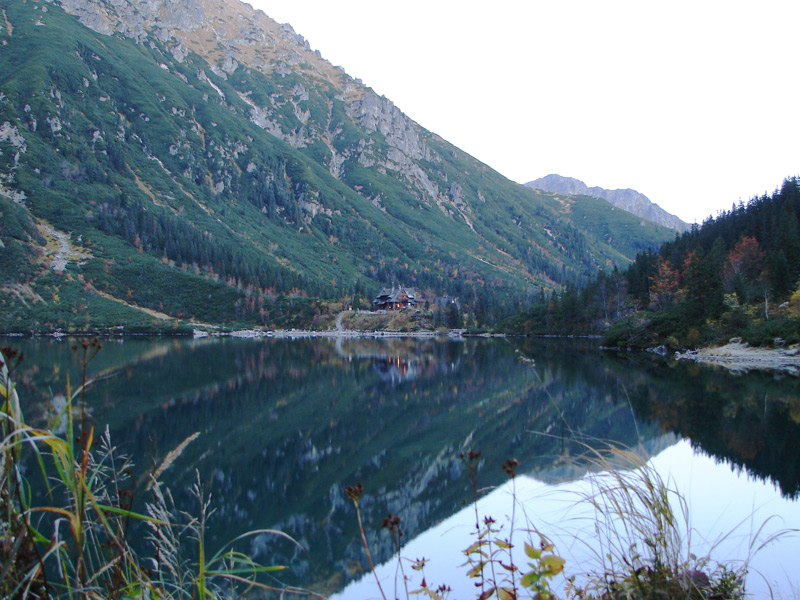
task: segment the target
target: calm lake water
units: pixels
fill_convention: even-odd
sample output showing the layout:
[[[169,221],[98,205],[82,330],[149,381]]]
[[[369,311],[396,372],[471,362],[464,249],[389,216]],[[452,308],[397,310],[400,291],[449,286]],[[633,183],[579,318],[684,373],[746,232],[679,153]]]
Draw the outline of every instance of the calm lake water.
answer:
[[[688,500],[695,553],[702,554],[715,544],[718,560],[744,560],[754,536],[757,544],[773,531],[800,527],[800,380],[769,374],[738,375],[647,357],[603,353],[591,344],[558,340],[275,339],[241,340],[228,338],[195,340],[163,339],[108,340],[87,370],[95,380],[86,398],[94,425],[108,427],[112,441],[136,460],[139,504],[145,500],[145,474],[190,435],[200,432],[161,478],[172,489],[178,508],[197,514],[197,505],[186,490],[199,477],[217,509],[209,523],[209,543],[219,545],[249,530],[274,527],[302,542],[306,552],[265,534],[249,540],[242,549],[267,564],[291,565],[282,580],[350,600],[379,597],[372,575],[364,577],[366,567],[353,508],[345,495],[345,486],[363,482],[362,512],[373,557],[377,563],[389,596],[397,579],[390,536],[379,527],[388,512],[401,516],[406,558],[429,558],[425,574],[430,584],[448,583],[454,599],[476,596],[460,551],[470,545],[475,518],[469,473],[458,454],[472,450],[482,452],[477,472],[481,515],[490,515],[506,526],[516,497],[516,518],[554,538],[569,575],[586,572],[597,551],[592,514],[578,496],[588,490],[586,451],[612,442],[645,452],[659,472]],[[27,420],[52,426],[68,379],[78,384],[81,372],[68,340],[5,340],[26,353],[16,375]],[[800,593],[800,544],[797,536],[784,536],[755,555],[747,588],[756,596],[797,597]],[[514,493],[501,465],[508,457],[520,460]]]

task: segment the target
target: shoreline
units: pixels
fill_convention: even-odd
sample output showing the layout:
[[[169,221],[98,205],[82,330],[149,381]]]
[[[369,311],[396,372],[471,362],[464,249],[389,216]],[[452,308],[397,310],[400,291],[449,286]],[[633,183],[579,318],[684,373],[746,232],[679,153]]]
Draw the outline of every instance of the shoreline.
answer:
[[[506,338],[508,334],[481,332],[470,333],[466,329],[405,331],[393,330],[358,330],[338,329],[316,330],[286,329],[240,329],[228,331],[209,331],[202,328],[175,332],[126,332],[122,331],[100,332],[69,332],[57,331],[45,333],[35,332],[0,332],[0,338],[18,339],[27,338],[49,338],[56,339],[89,337],[114,338],[172,337],[197,339],[226,337],[242,339],[270,338],[275,339],[304,339],[317,338],[340,339],[396,339],[401,338],[462,340],[467,337]],[[723,368],[732,373],[739,373],[751,371],[771,371],[800,376],[800,343],[783,348],[752,347],[735,338],[727,344],[674,353],[673,358],[677,361],[689,361],[711,367]],[[549,335],[533,337],[573,339],[579,336],[564,336]],[[595,336],[582,336],[590,339]]]
[[[276,329],[265,330],[255,329],[240,329],[228,331],[210,331],[198,329],[175,332],[125,332],[121,331],[111,332],[67,332],[59,331],[43,333],[39,332],[24,332],[0,333],[0,338],[20,339],[25,338],[49,338],[56,339],[94,337],[103,338],[140,338],[144,337],[187,338],[197,339],[227,337],[246,339],[264,338],[287,339],[314,338],[401,338],[405,337],[433,339],[437,338],[492,337],[505,338],[507,334],[497,334],[485,332],[470,333],[466,329],[405,331],[393,330],[356,330],[334,329],[322,330]]]
[[[724,368],[732,372],[744,372],[752,370],[777,371],[794,375],[800,375],[800,345],[796,344],[785,348],[774,348],[752,347],[737,340],[724,345],[704,348],[695,351],[675,352],[675,359],[691,361],[706,365]]]
[[[295,329],[285,330],[278,329],[265,331],[259,330],[239,330],[228,332],[203,332],[196,329],[193,333],[193,337],[198,340],[207,337],[232,337],[245,339],[254,338],[296,339],[307,338],[400,338],[404,337],[423,338],[460,338],[473,335],[477,336],[498,337],[493,334],[467,334],[466,330],[460,329],[441,331],[411,331],[407,332],[392,330],[347,330],[343,329],[315,330],[299,330]]]

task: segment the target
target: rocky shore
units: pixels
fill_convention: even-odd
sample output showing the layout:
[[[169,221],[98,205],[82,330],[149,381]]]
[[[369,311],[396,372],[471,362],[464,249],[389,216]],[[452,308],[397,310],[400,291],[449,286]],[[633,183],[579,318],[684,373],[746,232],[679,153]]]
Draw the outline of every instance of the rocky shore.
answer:
[[[726,345],[706,348],[694,351],[680,352],[675,352],[675,358],[679,360],[689,360],[705,364],[720,366],[732,371],[765,370],[780,371],[800,376],[800,345],[796,344],[786,347],[767,348],[759,347],[751,347],[736,337]]]

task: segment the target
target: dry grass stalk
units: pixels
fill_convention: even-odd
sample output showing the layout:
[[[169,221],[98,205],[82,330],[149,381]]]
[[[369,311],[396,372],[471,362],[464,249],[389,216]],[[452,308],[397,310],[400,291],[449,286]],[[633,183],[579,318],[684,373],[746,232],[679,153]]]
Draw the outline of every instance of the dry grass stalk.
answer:
[[[186,447],[200,435],[200,432],[195,432],[182,441],[178,446],[167,454],[161,464],[156,469],[146,487],[146,490],[150,490],[155,482],[173,463],[182,453]]]

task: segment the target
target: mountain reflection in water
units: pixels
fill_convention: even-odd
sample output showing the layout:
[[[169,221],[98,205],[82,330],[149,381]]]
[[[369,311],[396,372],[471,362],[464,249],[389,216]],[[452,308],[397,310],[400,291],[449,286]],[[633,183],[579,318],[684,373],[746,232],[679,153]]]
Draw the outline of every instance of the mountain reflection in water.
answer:
[[[709,553],[737,567],[751,554],[750,542],[755,537],[761,543],[777,532],[800,523],[800,504],[781,496],[773,485],[743,477],[707,455],[693,451],[688,441],[669,439],[651,461],[652,466],[675,488],[690,497],[689,518],[693,527],[692,547],[699,557]],[[516,478],[514,490],[508,481],[478,500],[477,511],[481,517],[490,516],[496,519],[494,527],[509,532],[511,508],[516,497],[518,510],[525,508],[524,519],[518,511],[514,539],[516,565],[525,565],[528,561],[522,550],[525,540],[538,545],[538,536],[526,534],[525,528],[533,528],[546,534],[566,563],[565,572],[554,579],[552,588],[562,598],[567,576],[576,576],[579,585],[587,573],[597,573],[602,550],[595,535],[596,516],[588,503],[577,500],[593,490],[586,478],[549,483],[532,477]],[[424,573],[428,586],[434,589],[444,582],[451,588],[450,599],[476,598],[475,580],[466,577],[464,550],[475,542],[475,508],[470,505],[425,531],[405,545],[401,552],[403,559],[429,558]],[[746,591],[750,598],[794,598],[798,591],[797,558],[800,554],[800,536],[785,536],[761,549],[750,562]],[[330,600],[361,600],[380,597],[374,577],[368,573],[333,596]],[[402,581],[398,577],[397,556],[377,567],[376,572],[387,595],[398,585],[402,591]],[[421,580],[420,574],[410,570],[407,561],[404,567],[411,581],[409,589],[417,588]]]
[[[141,483],[145,472],[193,433],[201,432],[161,479],[172,489],[178,509],[197,512],[186,491],[198,472],[217,509],[209,523],[208,543],[220,545],[246,530],[277,528],[300,540],[309,552],[304,555],[275,537],[259,536],[243,549],[265,563],[291,565],[286,581],[333,593],[366,570],[353,508],[343,493],[345,486],[363,481],[362,512],[374,560],[385,561],[393,554],[389,536],[379,528],[388,511],[401,517],[406,540],[457,513],[472,497],[471,482],[458,453],[480,449],[479,486],[489,491],[506,481],[499,465],[509,457],[520,460],[519,472],[552,485],[580,479],[587,467],[581,456],[587,448],[612,442],[657,453],[685,435],[693,446],[779,486],[786,497],[796,497],[800,478],[800,402],[796,382],[762,375],[736,377],[699,368],[638,357],[606,355],[587,343],[552,340],[525,341],[521,346],[507,340],[389,339],[281,339],[241,340],[225,338],[196,340],[154,339],[108,341],[88,370],[97,379],[87,397],[95,422],[110,428],[112,440],[136,459]],[[27,358],[18,376],[27,416],[40,424],[53,416],[51,398],[64,389],[68,371],[72,383],[79,381],[79,371],[66,342],[20,341]],[[533,358],[533,366],[520,360],[520,354]],[[135,492],[142,508],[143,487]]]

